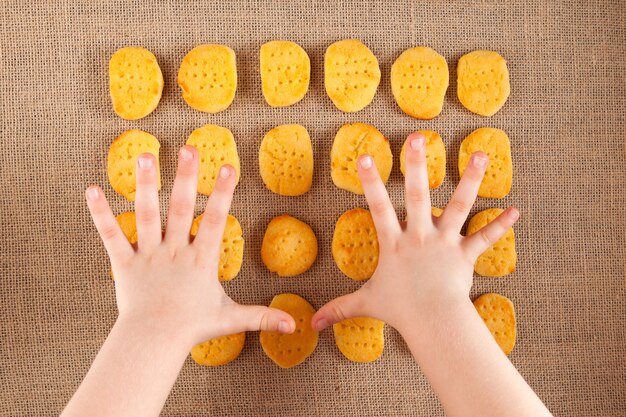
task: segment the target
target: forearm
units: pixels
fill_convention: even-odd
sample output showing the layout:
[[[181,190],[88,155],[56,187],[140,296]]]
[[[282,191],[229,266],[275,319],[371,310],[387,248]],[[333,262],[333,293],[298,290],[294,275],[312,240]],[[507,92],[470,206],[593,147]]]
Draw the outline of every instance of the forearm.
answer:
[[[62,416],[108,416],[121,415],[144,416],[158,416],[187,356],[189,347],[155,325],[118,319],[79,388],[63,412]]]
[[[469,300],[447,304],[439,303],[429,313],[426,320],[417,320],[415,325],[406,326],[400,331],[417,362],[433,387],[448,416],[452,417],[459,416],[551,416],[549,412],[498,346]]]

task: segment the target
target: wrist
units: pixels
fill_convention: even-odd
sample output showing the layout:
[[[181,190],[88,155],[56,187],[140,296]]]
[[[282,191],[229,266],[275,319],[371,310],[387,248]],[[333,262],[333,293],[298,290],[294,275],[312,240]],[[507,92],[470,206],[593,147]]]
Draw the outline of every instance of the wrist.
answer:
[[[191,336],[184,331],[184,327],[160,318],[143,317],[126,314],[120,314],[117,319],[114,325],[114,329],[130,337],[136,338],[142,341],[149,341],[152,343],[166,343],[177,351],[188,353],[193,345]]]

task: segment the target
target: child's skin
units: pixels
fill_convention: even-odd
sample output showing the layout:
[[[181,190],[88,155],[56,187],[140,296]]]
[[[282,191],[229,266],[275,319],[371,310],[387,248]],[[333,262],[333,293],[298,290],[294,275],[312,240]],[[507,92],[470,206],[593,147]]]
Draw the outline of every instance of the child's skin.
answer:
[[[120,229],[100,188],[92,185],[86,192],[89,209],[111,260],[114,275],[119,316],[84,380],[63,412],[63,416],[158,415],[192,346],[211,338],[243,331],[271,330],[292,333],[296,325],[288,313],[262,306],[241,306],[225,295],[216,275],[221,239],[235,184],[233,167],[223,166],[194,241],[190,243],[189,232],[194,214],[198,168],[198,154],[194,147],[184,146],[179,153],[179,166],[172,193],[165,235],[161,231],[154,156],[147,154],[139,156],[137,168],[136,214],[138,234],[137,249],[131,246]],[[425,139],[419,132],[408,136],[406,159],[406,205],[408,222],[400,224],[370,155],[361,156],[358,161],[358,171],[375,224],[380,245],[379,263],[374,276],[357,291],[331,301],[320,309],[312,319],[313,328],[321,330],[345,318],[367,316],[381,319],[399,331],[439,398],[448,416],[551,416],[549,412],[502,352],[478,315],[469,298],[474,260],[510,228],[520,215],[516,209],[509,208],[490,224],[470,237],[462,237],[459,232],[474,202],[488,162],[485,153],[475,153],[450,202],[440,218],[432,217],[425,156]]]

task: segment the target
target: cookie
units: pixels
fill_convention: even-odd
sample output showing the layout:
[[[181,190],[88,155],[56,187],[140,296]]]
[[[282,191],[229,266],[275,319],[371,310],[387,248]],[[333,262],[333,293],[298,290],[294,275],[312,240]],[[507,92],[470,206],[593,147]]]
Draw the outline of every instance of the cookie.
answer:
[[[383,182],[387,182],[392,168],[393,160],[389,142],[380,131],[371,125],[363,123],[350,123],[342,126],[336,134],[331,151],[331,176],[334,183],[337,187],[358,194],[364,194],[363,189],[357,171],[357,158],[365,153],[373,157],[380,176]]]
[[[480,295],[473,303],[480,316],[483,320],[496,341],[505,354],[509,355],[515,346],[516,338],[516,320],[514,306],[511,300],[504,296],[494,293]]]
[[[268,307],[279,309],[288,313],[293,317],[296,325],[296,330],[291,334],[285,334],[275,331],[261,331],[259,336],[261,345],[263,350],[269,358],[282,368],[291,368],[301,363],[312,354],[317,345],[318,339],[318,332],[311,327],[311,319],[315,312],[315,310],[308,301],[298,295],[285,293],[276,295]]]
[[[459,152],[459,160],[458,164],[460,176],[462,176],[469,162],[471,156],[473,152],[481,151],[487,154],[489,158],[489,162],[478,192],[478,196],[488,198],[503,198],[510,192],[513,172],[510,143],[509,139],[506,133],[502,130],[494,128],[478,128],[466,137],[461,144]]]
[[[220,169],[222,165],[227,164],[233,166],[236,172],[236,181],[239,182],[240,176],[240,163],[236,145],[232,132],[228,129],[220,126],[210,124],[206,124],[192,132],[186,143],[198,149],[200,156],[198,187],[198,192],[205,195],[210,195],[213,189]]]
[[[416,47],[404,51],[394,62],[391,69],[391,84],[393,96],[403,112],[417,119],[431,119],[439,115],[442,110],[445,94],[449,84],[449,76],[447,63],[444,57],[429,47]]]
[[[179,70],[177,80],[179,86],[182,90],[182,96],[189,106],[202,112],[215,113],[225,110],[233,101],[237,85],[237,73],[235,52],[227,46],[207,44],[198,46],[189,51],[182,61]]]
[[[354,362],[371,362],[376,360],[382,355],[384,347],[384,322],[376,319],[364,317],[347,319],[333,325],[336,345],[344,356],[348,359]]]
[[[361,208],[356,208],[347,211],[340,216],[336,223],[332,243],[332,254],[336,264],[343,273],[350,278],[357,281],[368,279],[373,275],[378,263],[379,247],[376,231],[372,217],[369,211]]]
[[[109,91],[115,113],[120,117],[127,120],[137,120],[149,115],[157,106],[161,98],[164,82],[162,73],[155,56],[148,49],[136,47],[126,47],[118,50],[112,55],[109,64]]]
[[[138,239],[137,235],[136,218],[135,212],[123,212],[116,216],[116,219],[122,231],[128,240],[131,245],[137,244]]]
[[[446,156],[445,147],[442,138],[437,132],[429,130],[418,131],[426,137],[426,155],[428,175],[429,185],[431,189],[439,187],[444,180],[446,167]],[[405,157],[406,141],[402,148],[400,156],[400,168],[403,175],[406,175],[405,161],[406,155]]]
[[[215,338],[196,345],[191,349],[191,356],[194,361],[200,365],[207,366],[217,366],[224,365],[232,361],[238,357],[243,349],[245,342],[245,332],[241,332],[236,334]]]
[[[271,272],[276,272],[279,276],[286,277],[295,276],[303,273],[311,267],[317,257],[318,249],[317,238],[309,225],[289,215],[282,215],[272,219],[267,228],[262,242],[261,253],[262,261]]]
[[[312,146],[308,132],[303,126],[295,124],[293,125],[282,125],[270,130],[262,140],[259,155],[260,174],[266,187],[275,193],[287,196],[294,196],[303,194],[310,190],[312,182],[314,164]]]
[[[374,97],[380,81],[381,74],[377,59],[367,46],[357,40],[350,39],[336,42],[330,45],[326,50],[324,63],[325,89],[330,99],[338,109],[347,112],[357,112],[370,104]]]
[[[135,173],[137,157],[144,153],[151,153],[156,157],[157,168],[158,190],[161,186],[158,158],[160,145],[156,137],[146,132],[140,130],[132,129],[124,132],[112,143],[109,149],[107,161],[107,171],[110,184],[114,190],[125,197],[130,201],[134,201],[136,188],[136,178]]]
[[[218,277],[220,281],[230,281],[238,275],[242,265],[244,250],[244,245],[243,232],[239,221],[233,216],[229,214],[225,226],[220,247],[220,257],[218,267]],[[190,231],[192,236],[196,236],[203,215],[201,214],[194,219]]]
[[[517,258],[515,244],[515,236],[512,227],[504,235],[477,258],[474,268],[476,273],[482,276],[493,277],[499,277],[507,275],[515,271]],[[492,208],[480,212],[476,214],[470,219],[467,230],[467,236],[471,235],[477,232],[492,221],[504,211],[499,208]]]
[[[510,94],[510,88],[509,75],[505,60],[498,52],[479,50],[467,54],[461,57],[458,62],[457,73],[457,91],[458,97],[463,106],[472,112],[484,116],[491,116],[501,109]]]
[[[308,90],[310,78],[310,60],[305,50],[294,42],[277,40],[263,44],[260,49],[260,68],[262,84],[262,91],[266,101],[271,107],[281,107],[293,105],[303,99]]]
[[[440,208],[436,207],[431,207],[431,211],[432,215],[436,217],[440,217],[444,210]]]

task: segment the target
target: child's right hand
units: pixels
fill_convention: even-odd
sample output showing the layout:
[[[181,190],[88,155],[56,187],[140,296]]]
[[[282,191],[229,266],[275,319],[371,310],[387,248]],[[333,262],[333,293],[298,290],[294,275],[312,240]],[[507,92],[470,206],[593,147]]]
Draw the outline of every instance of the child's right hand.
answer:
[[[496,219],[477,233],[465,238],[459,233],[474,203],[488,163],[488,156],[481,152],[473,154],[470,163],[443,214],[438,218],[432,216],[425,153],[425,137],[419,133],[413,133],[407,138],[406,151],[406,198],[407,224],[400,223],[371,157],[365,154],[358,159],[358,172],[377,231],[380,251],[378,266],[371,279],[356,292],[334,299],[321,308],[312,319],[313,327],[319,330],[347,318],[363,316],[381,319],[395,328],[402,334],[426,321],[437,320],[437,309],[451,307],[455,304],[468,303],[473,274],[473,266],[478,256],[503,235],[518,220],[519,212],[513,208],[507,209]]]

